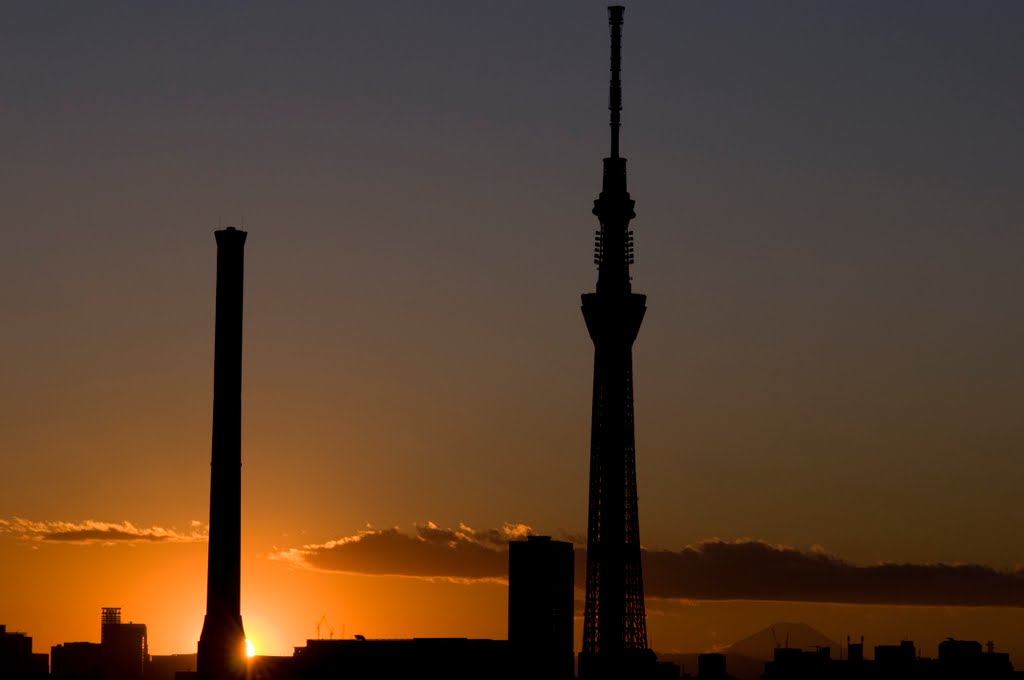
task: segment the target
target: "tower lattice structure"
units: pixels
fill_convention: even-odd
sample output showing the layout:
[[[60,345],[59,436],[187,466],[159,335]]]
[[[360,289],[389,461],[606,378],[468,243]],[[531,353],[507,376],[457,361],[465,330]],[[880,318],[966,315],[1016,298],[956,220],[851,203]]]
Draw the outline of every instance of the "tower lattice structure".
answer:
[[[629,226],[634,214],[634,203],[627,190],[626,160],[618,155],[621,102],[620,59],[623,7],[608,7],[611,38],[611,80],[610,85],[611,155],[603,160],[603,188],[592,210],[601,223],[596,235],[595,257],[598,273],[596,292],[582,295],[582,311],[595,349],[590,469],[585,611],[580,673],[584,677],[615,675],[629,659],[639,661],[654,656],[647,648],[646,622],[640,548],[634,436],[632,348],[646,310],[646,296],[632,292],[630,270],[633,259],[633,234]]]

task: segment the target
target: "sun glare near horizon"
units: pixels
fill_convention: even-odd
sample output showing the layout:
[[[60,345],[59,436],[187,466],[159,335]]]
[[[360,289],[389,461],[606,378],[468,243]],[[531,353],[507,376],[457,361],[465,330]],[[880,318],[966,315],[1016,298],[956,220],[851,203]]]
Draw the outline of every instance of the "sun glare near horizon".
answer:
[[[256,652],[254,644],[249,639],[245,639],[245,652],[247,658],[251,658],[255,656]]]

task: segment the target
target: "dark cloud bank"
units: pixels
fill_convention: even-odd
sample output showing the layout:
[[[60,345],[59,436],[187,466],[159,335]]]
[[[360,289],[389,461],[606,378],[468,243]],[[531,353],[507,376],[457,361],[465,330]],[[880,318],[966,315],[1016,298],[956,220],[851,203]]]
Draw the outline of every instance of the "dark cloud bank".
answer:
[[[646,597],[669,599],[725,600],[735,599],[861,604],[1024,607],[1024,574],[999,571],[983,565],[905,564],[855,565],[820,550],[805,551],[754,541],[709,541],[677,551],[645,551],[643,558]],[[304,568],[370,575],[391,575],[464,581],[505,581],[507,577],[507,540],[527,534],[529,527],[513,524],[496,530],[478,531],[462,526],[458,530],[442,529],[432,524],[408,533],[396,529],[374,530],[331,542],[279,551],[272,556]],[[582,587],[585,552],[577,547],[577,587]]]
[[[681,551],[647,551],[643,561],[646,592],[649,597],[716,600],[727,599],[769,600],[869,604],[969,606],[1024,606],[1024,574],[998,571],[983,565],[901,564],[886,563],[868,566],[857,566],[822,551],[805,552],[754,541],[731,542],[707,541],[694,548],[687,547]]]
[[[319,570],[372,575],[389,575],[458,580],[504,580],[507,575],[507,544],[510,536],[499,530],[478,532],[463,526],[458,530],[442,529],[430,524],[417,527],[412,535],[393,529],[365,531],[357,535],[318,545],[309,545],[276,553],[271,557]]]

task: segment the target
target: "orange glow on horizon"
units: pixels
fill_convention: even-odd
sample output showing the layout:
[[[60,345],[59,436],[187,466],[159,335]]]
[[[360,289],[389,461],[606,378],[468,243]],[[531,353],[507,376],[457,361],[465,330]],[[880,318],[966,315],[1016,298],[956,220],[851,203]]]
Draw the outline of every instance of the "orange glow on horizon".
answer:
[[[248,638],[245,640],[246,654],[247,658],[251,658],[255,656],[256,652],[254,644]]]

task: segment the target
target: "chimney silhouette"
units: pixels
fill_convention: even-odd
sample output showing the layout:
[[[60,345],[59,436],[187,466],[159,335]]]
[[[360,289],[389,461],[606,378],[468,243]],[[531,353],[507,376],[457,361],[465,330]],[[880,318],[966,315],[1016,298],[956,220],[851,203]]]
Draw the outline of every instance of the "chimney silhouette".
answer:
[[[217,269],[210,514],[208,556],[207,608],[198,648],[197,672],[203,680],[226,680],[245,676],[245,636],[240,613],[241,423],[242,320],[245,232],[229,227],[215,232],[217,244]]]

